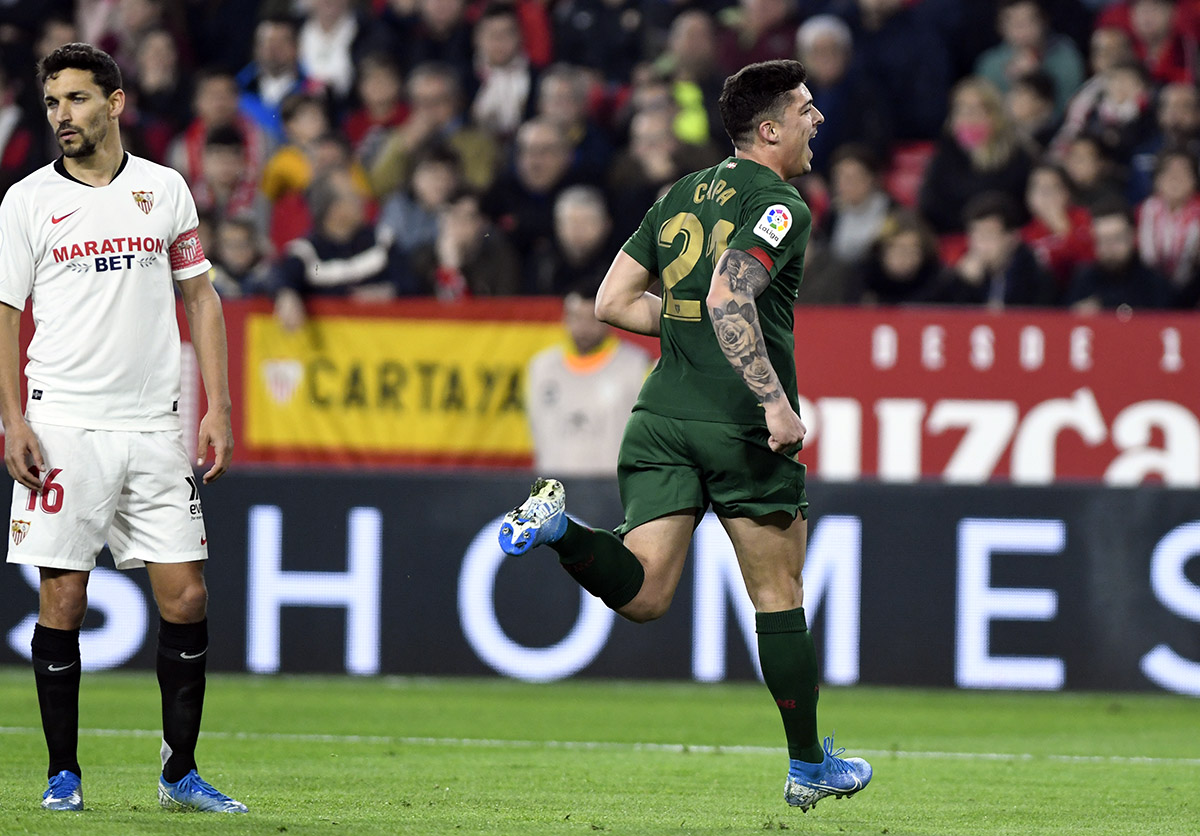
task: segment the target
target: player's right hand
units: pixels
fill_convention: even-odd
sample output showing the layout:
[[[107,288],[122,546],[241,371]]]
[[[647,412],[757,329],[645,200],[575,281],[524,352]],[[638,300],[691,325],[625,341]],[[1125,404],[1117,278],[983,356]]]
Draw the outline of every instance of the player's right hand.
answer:
[[[18,483],[36,492],[41,490],[41,474],[47,471],[36,435],[24,420],[5,426],[5,460],[8,472]]]
[[[772,450],[789,457],[793,456],[802,448],[806,427],[798,415],[787,401],[783,400],[765,407],[767,426],[769,433],[768,444]]]

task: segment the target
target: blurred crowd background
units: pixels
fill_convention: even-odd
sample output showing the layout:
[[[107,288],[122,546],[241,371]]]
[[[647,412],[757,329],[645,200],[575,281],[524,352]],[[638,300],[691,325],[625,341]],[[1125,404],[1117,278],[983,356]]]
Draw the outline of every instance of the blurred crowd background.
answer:
[[[180,170],[193,190],[217,287],[224,296],[269,295],[285,327],[303,324],[305,298],[331,294],[368,300],[431,295],[448,302],[481,295],[592,295],[616,251],[663,189],[684,174],[731,154],[716,107],[723,79],[750,61],[798,57],[825,122],[813,142],[814,171],[794,182],[815,213],[801,303],[1015,305],[1102,308],[1195,308],[1200,298],[1200,94],[1197,83],[1200,0],[0,0],[0,191],[58,154],[35,77],[35,61],[62,43],[86,40],[112,53],[124,72],[126,149]]]

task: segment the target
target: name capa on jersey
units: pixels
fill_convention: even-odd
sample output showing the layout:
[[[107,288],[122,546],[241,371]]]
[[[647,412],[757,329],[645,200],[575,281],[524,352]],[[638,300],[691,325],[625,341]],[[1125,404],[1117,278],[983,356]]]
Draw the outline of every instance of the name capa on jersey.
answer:
[[[55,263],[59,263],[90,256],[95,257],[94,265],[97,272],[116,270],[132,267],[135,258],[140,259],[148,255],[160,255],[166,251],[166,243],[164,239],[147,236],[145,237],[125,237],[107,238],[100,241],[90,240],[54,248],[53,253]]]

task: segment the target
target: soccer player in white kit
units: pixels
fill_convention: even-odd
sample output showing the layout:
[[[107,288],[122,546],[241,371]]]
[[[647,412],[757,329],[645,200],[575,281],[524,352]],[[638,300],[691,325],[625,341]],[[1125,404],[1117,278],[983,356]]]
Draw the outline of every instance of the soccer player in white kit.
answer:
[[[162,696],[163,738],[158,798],[164,808],[243,813],[247,808],[199,778],[194,757],[203,704],[207,642],[206,535],[196,482],[183,445],[179,415],[180,347],[173,286],[181,291],[209,407],[199,426],[199,465],[212,447],[216,458],[202,480],[207,484],[226,472],[233,448],[226,340],[220,301],[207,276],[210,267],[197,236],[197,211],[183,178],[175,171],[125,153],[117,124],[125,103],[119,68],[106,52],[78,42],[54,50],[39,65],[47,115],[63,155],[11,187],[0,206],[0,414],[5,430],[5,463],[14,480],[8,561],[40,567],[39,615],[31,645],[41,716],[49,754],[49,783],[41,805],[50,810],[83,810],[80,767],[77,752],[80,669],[79,634],[86,610],[88,577],[106,541],[118,569],[146,566],[160,614],[156,668]],[[20,403],[19,336],[21,312],[30,297],[36,329],[27,352],[28,402]]]

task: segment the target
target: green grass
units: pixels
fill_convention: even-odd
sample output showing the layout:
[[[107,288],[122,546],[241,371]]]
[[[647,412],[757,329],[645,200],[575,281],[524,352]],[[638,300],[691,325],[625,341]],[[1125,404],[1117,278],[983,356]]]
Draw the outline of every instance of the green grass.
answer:
[[[37,809],[46,765],[31,674],[27,670],[5,669],[0,678],[0,834],[173,834],[626,834],[748,833],[789,830],[817,834],[981,834],[1192,834],[1200,832],[1200,701],[1162,695],[996,694],[868,688],[826,689],[821,699],[822,728],[838,730],[838,744],[868,755],[876,771],[871,787],[849,801],[825,800],[806,816],[784,805],[781,793],[786,761],[775,709],[762,686],[575,681],[549,686],[498,680],[211,676],[199,757],[205,778],[250,805],[249,816],[178,815],[158,810],[155,797],[158,750],[157,690],[152,674],[85,674],[81,704],[86,813],[52,814]]]

